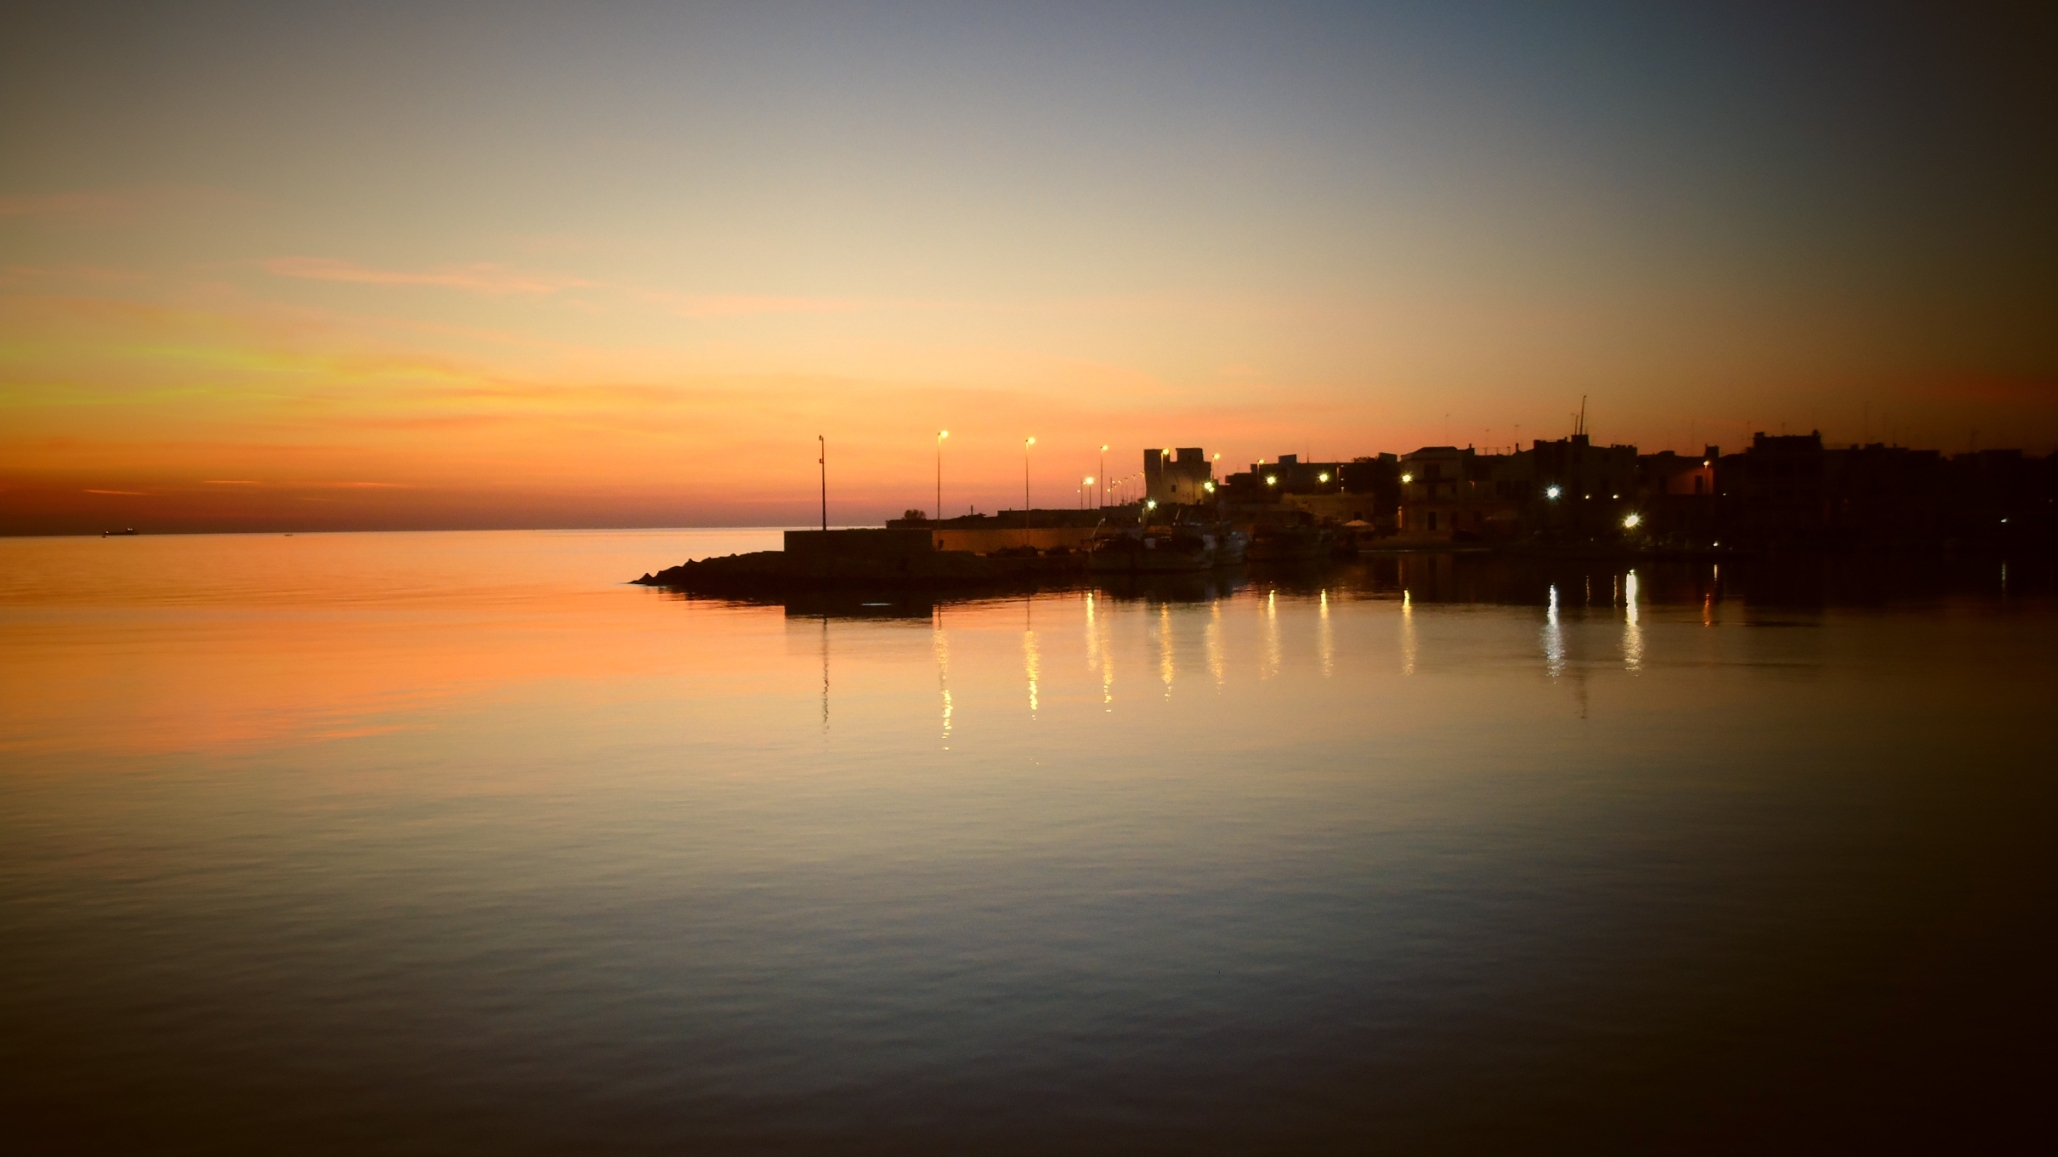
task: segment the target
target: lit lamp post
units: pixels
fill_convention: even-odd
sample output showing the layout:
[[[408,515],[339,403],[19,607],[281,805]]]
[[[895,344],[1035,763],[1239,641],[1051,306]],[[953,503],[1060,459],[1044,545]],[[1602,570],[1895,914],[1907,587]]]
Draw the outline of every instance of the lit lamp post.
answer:
[[[1096,481],[1095,476],[1088,476],[1083,479],[1081,494],[1081,507],[1084,508],[1084,499],[1087,494],[1092,493]]]
[[[1099,477],[1105,480],[1107,476],[1105,472],[1105,455],[1110,447],[1104,443],[1100,448],[1099,471]],[[1104,480],[1101,488],[1097,493],[1097,499],[1099,506],[1103,507],[1107,506],[1107,488]]]
[[[941,521],[941,449],[943,442],[948,436],[948,430],[943,430],[937,435],[936,446],[936,520]]]
[[[1033,436],[1025,437],[1024,450],[1024,525],[1026,530],[1029,525],[1029,512],[1031,508],[1030,489],[1030,466],[1029,449],[1034,445],[1036,440]]]

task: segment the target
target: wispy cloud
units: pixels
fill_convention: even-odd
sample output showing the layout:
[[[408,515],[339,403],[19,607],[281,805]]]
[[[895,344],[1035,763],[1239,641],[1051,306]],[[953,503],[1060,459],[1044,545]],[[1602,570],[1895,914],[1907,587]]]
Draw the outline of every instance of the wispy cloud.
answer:
[[[82,491],[88,494],[124,496],[150,496],[149,492],[144,492],[127,490],[95,489],[88,488]]]
[[[442,266],[413,271],[380,269],[342,260],[300,256],[287,256],[269,259],[264,266],[273,275],[314,280],[379,285],[428,286],[494,295],[540,295],[596,285],[588,280],[521,272],[496,263],[479,263],[457,266]]]

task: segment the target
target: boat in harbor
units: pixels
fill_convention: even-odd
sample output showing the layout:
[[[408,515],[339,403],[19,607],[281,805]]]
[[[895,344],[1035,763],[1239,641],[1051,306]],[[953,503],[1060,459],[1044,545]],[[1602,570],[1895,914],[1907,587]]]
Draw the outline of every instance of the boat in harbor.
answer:
[[[1244,531],[1228,523],[1218,523],[1207,528],[1207,533],[1213,540],[1216,552],[1215,566],[1219,568],[1241,565],[1245,561],[1251,537]]]
[[[1127,528],[1096,536],[1087,555],[1088,571],[1098,574],[1188,573],[1211,570],[1215,567],[1216,551],[1212,537],[1181,526]]]
[[[1179,522],[1162,525],[1146,525],[1100,529],[1088,547],[1086,562],[1088,571],[1101,574],[1143,574],[1190,573],[1238,565],[1244,560],[1249,540],[1244,532],[1226,523]]]
[[[1331,536],[1324,528],[1310,525],[1261,526],[1255,530],[1247,551],[1247,558],[1254,562],[1301,562],[1314,561],[1326,557],[1331,548]]]
[[[103,530],[103,537],[119,537],[136,536],[140,533],[133,527],[117,530]]]

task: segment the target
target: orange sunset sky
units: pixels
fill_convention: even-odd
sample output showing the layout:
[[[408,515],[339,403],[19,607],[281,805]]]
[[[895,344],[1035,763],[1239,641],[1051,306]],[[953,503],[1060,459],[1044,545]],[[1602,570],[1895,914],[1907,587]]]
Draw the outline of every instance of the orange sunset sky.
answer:
[[[9,17],[0,35],[0,532],[780,523],[815,517],[817,433],[830,439],[830,520],[861,523],[933,502],[935,431],[946,428],[945,507],[1019,505],[1025,435],[1038,505],[1069,505],[1103,442],[1123,474],[1147,445],[1202,445],[1236,467],[1288,451],[1328,457],[1561,436],[1586,395],[1596,438],[1658,448],[1736,447],[1754,428],[1942,447],[2058,445],[2058,150],[2048,20],[1922,18],[1884,9],[1262,5],[280,5],[59,8]]]

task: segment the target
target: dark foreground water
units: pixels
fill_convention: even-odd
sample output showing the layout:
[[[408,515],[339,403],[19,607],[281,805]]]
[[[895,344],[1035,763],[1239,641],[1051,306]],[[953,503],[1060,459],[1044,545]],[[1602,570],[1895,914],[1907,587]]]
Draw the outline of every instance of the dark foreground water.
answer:
[[[2019,1151],[2052,1141],[2057,622],[2049,561],[1546,568],[1428,556],[1290,575],[941,606],[887,599],[752,608],[685,600],[618,581],[694,555],[759,546],[764,531],[0,540],[0,1096],[10,1152],[1052,1152]]]

